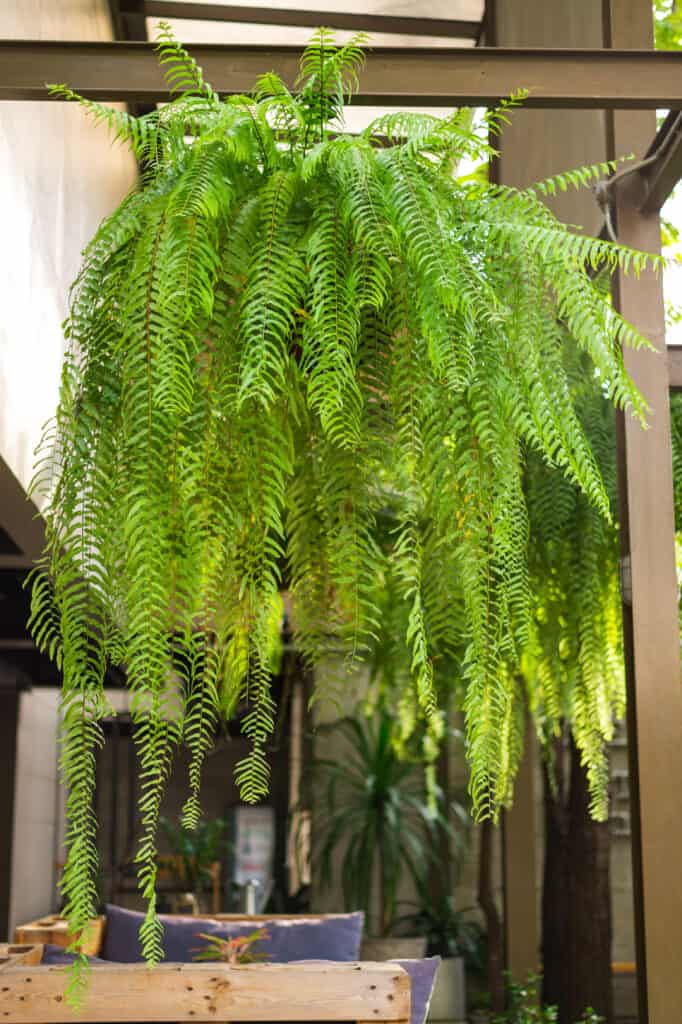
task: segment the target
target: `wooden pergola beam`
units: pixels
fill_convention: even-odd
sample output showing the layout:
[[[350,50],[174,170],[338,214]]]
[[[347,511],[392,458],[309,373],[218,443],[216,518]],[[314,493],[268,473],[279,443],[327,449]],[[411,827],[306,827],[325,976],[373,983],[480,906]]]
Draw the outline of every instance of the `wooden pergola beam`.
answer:
[[[45,525],[37,507],[32,499],[27,497],[25,489],[4,460],[0,455],[0,524],[20,551],[15,555],[0,555],[0,568],[4,565],[29,565],[41,555],[45,541]]]
[[[648,270],[638,279],[618,271],[614,278],[614,302],[618,310],[656,346],[659,358],[644,350],[624,349],[625,366],[650,407],[649,429],[645,430],[630,416],[619,414],[617,428],[621,552],[631,571],[631,601],[624,600],[624,639],[628,708],[628,743],[632,820],[632,845],[639,1018],[641,1024],[666,1024],[682,1020],[682,980],[680,976],[680,951],[682,947],[682,902],[679,889],[679,856],[682,834],[677,795],[682,785],[682,687],[680,683],[680,641],[676,565],[669,388],[672,378],[667,365],[663,292],[660,277]],[[619,242],[651,253],[661,250],[659,213],[641,211],[646,189],[642,175],[631,175],[618,182],[615,213]],[[605,23],[609,42],[615,47],[653,46],[650,0],[607,0]],[[655,130],[654,112],[613,113],[606,118],[610,157],[626,152],[644,153]]]
[[[376,48],[363,72],[355,103],[388,106],[490,106],[519,88],[529,89],[526,107],[565,109],[656,109],[662,107],[682,107],[682,53],[620,50],[453,48],[390,48]],[[45,82],[64,82],[87,97],[104,101],[163,102],[171,98],[151,45],[137,42],[73,42],[0,40],[0,100],[40,100],[46,97]],[[221,94],[249,92],[264,70],[275,70],[292,87],[298,74],[300,47],[240,46],[193,44],[190,49],[214,88]]]
[[[642,206],[642,213],[659,212],[682,176],[682,111],[671,110],[658,131],[649,152],[645,155],[654,159],[652,163],[643,168],[642,173],[645,184],[645,196]]]
[[[255,6],[186,2],[179,0],[147,0],[142,5],[145,16],[166,19],[182,19],[276,26],[316,28],[320,26],[343,30],[387,33],[475,40],[480,32],[480,22],[470,20],[360,13],[353,12],[254,7]],[[123,16],[130,11],[137,13],[137,0],[121,0],[120,7]]]

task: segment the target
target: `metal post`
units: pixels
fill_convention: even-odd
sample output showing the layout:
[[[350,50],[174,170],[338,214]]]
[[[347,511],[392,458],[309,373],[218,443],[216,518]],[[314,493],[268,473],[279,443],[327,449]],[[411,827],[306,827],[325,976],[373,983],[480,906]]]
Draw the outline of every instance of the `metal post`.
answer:
[[[120,784],[119,765],[120,729],[118,720],[114,718],[110,737],[111,749],[110,805],[109,814],[110,836],[110,874],[109,885],[113,895],[118,872],[118,850],[119,812],[118,808],[119,802],[119,788]]]
[[[621,418],[618,434],[623,556],[631,558],[632,604],[624,607],[629,718],[629,743],[632,802],[632,828],[640,1024],[669,1024],[682,1020],[682,893],[679,882],[682,821],[679,811],[679,794],[682,789],[682,687],[680,681],[678,601],[675,561],[671,447],[663,294],[660,277],[648,272],[638,279],[617,274],[613,296],[620,312],[654,343],[661,356],[646,352],[625,351],[625,365],[650,405],[649,429],[645,431],[626,414]],[[660,250],[660,227],[658,213],[642,213],[643,181],[634,175],[620,182],[615,204],[619,241],[654,253]],[[605,0],[607,42],[614,47],[641,48],[652,47],[652,16],[650,0]],[[644,154],[655,129],[655,113],[615,111],[608,116],[611,155]]]
[[[540,903],[542,864],[537,839],[543,824],[537,819],[540,802],[537,743],[532,727],[526,729],[526,751],[515,787],[513,807],[504,815],[503,864],[506,967],[519,982],[537,970],[540,959]],[[500,155],[491,169],[495,180],[518,188],[567,168],[604,161],[605,153],[602,111],[569,110],[565,111],[524,109],[514,113],[510,125],[494,143]],[[488,0],[486,45],[522,48],[529,57],[560,40],[564,46],[579,47],[585,62],[602,46],[601,11],[595,11],[592,0],[575,0],[569,5],[563,0]],[[587,232],[597,231],[602,215],[588,191],[567,193],[550,201],[553,210],[564,222],[582,225]],[[518,86],[534,83],[535,79],[519,79]]]

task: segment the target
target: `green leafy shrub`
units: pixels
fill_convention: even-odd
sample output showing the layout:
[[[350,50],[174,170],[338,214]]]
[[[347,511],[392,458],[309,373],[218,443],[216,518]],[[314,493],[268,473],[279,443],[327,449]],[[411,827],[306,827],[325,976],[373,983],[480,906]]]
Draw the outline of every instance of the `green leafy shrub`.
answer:
[[[323,884],[330,884],[337,875],[341,883],[346,910],[364,909],[371,934],[387,936],[404,920],[397,917],[399,888],[403,877],[411,877],[418,891],[425,885],[426,872],[434,865],[441,835],[452,836],[442,799],[430,807],[425,790],[419,737],[406,750],[401,742],[399,720],[384,708],[379,708],[371,718],[361,713],[340,720],[331,727],[331,732],[342,739],[335,759],[317,757],[313,765],[317,796],[315,804],[313,841],[314,857]],[[330,731],[320,732],[319,745],[326,745]],[[375,920],[375,902],[379,912]]]
[[[556,1024],[557,1018],[557,1007],[539,1005],[538,998],[539,979],[533,975],[529,976],[524,984],[509,984],[509,1009],[503,1014],[494,1016],[490,1024]],[[588,1007],[580,1020],[574,1024],[604,1024],[604,1019]]]

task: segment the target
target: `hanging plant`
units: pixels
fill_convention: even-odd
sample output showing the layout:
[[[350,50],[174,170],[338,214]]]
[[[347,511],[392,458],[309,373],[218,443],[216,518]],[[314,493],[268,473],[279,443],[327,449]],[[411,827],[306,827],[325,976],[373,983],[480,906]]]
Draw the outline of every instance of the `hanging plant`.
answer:
[[[59,409],[45,441],[36,484],[46,492],[47,548],[34,582],[32,624],[36,643],[55,657],[64,671],[62,773],[68,790],[69,850],[63,881],[67,915],[78,932],[95,911],[96,832],[93,816],[94,754],[106,705],[103,682],[108,663],[124,667],[130,691],[140,769],[142,834],[137,857],[140,885],[149,908],[142,931],[144,954],[153,963],[162,957],[162,932],[155,913],[156,833],[160,804],[175,745],[185,743],[192,753],[184,823],[198,822],[201,766],[223,708],[248,701],[244,727],[252,751],[236,768],[242,797],[255,802],[268,792],[266,746],[275,715],[270,689],[273,609],[284,580],[292,596],[297,645],[312,662],[342,646],[352,667],[374,642],[387,566],[409,614],[404,638],[410,657],[400,703],[404,715],[426,715],[435,744],[441,723],[433,683],[434,659],[464,646],[465,709],[473,805],[478,817],[492,816],[509,796],[520,748],[517,688],[503,667],[523,649],[529,634],[528,514],[522,485],[525,454],[530,449],[581,489],[592,509],[608,518],[609,500],[574,404],[564,353],[578,347],[613,403],[642,419],[645,405],[622,367],[621,344],[642,345],[644,340],[614,312],[590,271],[644,267],[649,257],[568,231],[540,200],[542,196],[608,172],[604,164],[518,191],[454,176],[462,157],[485,161],[492,152],[464,110],[446,118],[402,113],[379,118],[355,138],[343,132],[343,107],[364,61],[360,39],[336,49],[323,29],[304,52],[295,94],[272,72],[261,77],[252,96],[217,97],[193,60],[164,29],[159,56],[177,99],[139,119],[80,98],[61,85],[52,94],[77,101],[132,149],[144,170],[139,186],[101,227],[88,247],[72,293]],[[485,117],[484,132],[498,130],[516,97]],[[389,511],[389,544],[377,542],[377,523]]]
[[[622,608],[619,574],[619,540],[617,524],[605,518],[571,481],[551,471],[536,452],[527,458],[526,491],[532,541],[529,554],[534,606],[530,639],[520,663],[530,708],[551,768],[553,742],[567,723],[586,767],[593,817],[604,822],[608,815],[609,742],[613,739],[614,723],[623,717],[626,699],[623,657]],[[617,487],[615,414],[600,390],[582,353],[574,352],[566,361],[575,406],[589,441],[611,503],[615,504]]]

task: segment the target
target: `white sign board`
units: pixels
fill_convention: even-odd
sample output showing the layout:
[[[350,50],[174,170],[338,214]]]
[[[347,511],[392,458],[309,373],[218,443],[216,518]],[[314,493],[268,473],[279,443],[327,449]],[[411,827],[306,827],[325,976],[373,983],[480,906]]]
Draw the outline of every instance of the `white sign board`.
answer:
[[[235,856],[234,881],[242,887],[250,880],[257,880],[264,891],[269,885],[273,875],[275,840],[275,815],[273,807],[259,807],[241,806],[235,809]]]

